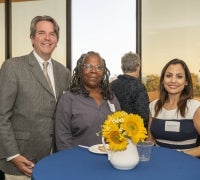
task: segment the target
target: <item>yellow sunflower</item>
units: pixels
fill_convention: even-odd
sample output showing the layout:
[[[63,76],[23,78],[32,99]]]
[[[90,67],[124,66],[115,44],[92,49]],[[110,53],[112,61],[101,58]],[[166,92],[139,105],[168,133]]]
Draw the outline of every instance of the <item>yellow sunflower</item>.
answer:
[[[127,146],[127,142],[128,143],[126,138],[121,134],[120,133],[119,131],[113,131],[109,133],[109,136],[107,136],[106,141],[107,141],[109,145],[109,149],[113,150],[114,151],[118,151],[125,150]]]
[[[145,127],[144,126],[143,120],[139,115],[135,114],[130,114],[126,116],[124,120],[124,123],[121,125],[124,131],[126,131],[127,136],[136,144],[140,141],[143,141],[147,136],[147,132]]]
[[[102,126],[102,135],[105,139],[109,146],[109,149],[114,151],[118,151],[125,150],[127,146],[128,142],[128,139],[131,139],[136,145],[139,141],[143,141],[147,136],[147,132],[145,127],[144,126],[143,120],[139,115],[135,114],[129,114],[124,111],[117,111],[112,114],[108,115],[107,118]]]
[[[110,135],[111,132],[114,131],[119,131],[119,127],[117,123],[113,123],[111,120],[107,120],[107,122],[106,120],[102,127],[102,133],[103,137],[107,139]]]

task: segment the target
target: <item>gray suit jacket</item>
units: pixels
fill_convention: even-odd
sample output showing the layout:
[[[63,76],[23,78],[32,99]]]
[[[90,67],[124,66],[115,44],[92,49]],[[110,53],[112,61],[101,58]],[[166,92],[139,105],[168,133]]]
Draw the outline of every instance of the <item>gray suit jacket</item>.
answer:
[[[31,160],[37,161],[50,154],[54,135],[54,114],[57,102],[47,82],[40,66],[38,62],[35,58],[32,52],[28,55],[18,57],[5,61],[2,66],[0,72],[0,169],[9,174],[17,175],[21,175],[21,173],[11,162],[7,162],[6,158],[14,155],[18,153]],[[58,99],[69,87],[69,83],[71,78],[70,71],[58,62],[52,60],[56,92]]]

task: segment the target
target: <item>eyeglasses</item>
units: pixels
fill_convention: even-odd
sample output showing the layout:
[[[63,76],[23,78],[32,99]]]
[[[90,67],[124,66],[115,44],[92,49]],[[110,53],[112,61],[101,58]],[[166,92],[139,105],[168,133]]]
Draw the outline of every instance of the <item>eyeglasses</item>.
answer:
[[[93,70],[94,68],[97,72],[102,71],[103,71],[103,66],[99,65],[94,66],[90,64],[83,64],[82,66],[84,70],[89,71]]]

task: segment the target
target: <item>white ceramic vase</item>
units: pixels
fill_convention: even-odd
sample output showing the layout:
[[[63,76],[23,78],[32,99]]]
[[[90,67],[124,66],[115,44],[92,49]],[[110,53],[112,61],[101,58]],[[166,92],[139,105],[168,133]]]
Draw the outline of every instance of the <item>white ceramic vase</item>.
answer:
[[[125,170],[129,170],[135,168],[136,166],[139,162],[139,157],[136,145],[130,140],[128,140],[128,144],[126,150],[120,151],[115,151],[107,150],[108,158],[108,159],[114,168],[115,167],[116,169]],[[106,147],[104,140],[103,138],[102,141],[105,147]]]

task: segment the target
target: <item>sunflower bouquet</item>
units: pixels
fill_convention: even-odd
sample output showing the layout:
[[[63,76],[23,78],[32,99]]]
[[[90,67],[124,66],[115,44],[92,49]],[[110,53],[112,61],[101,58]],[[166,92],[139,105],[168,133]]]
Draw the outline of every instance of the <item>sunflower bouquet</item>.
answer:
[[[107,143],[108,143],[109,149],[115,151],[120,151],[125,150],[128,144],[128,139],[132,140],[132,142],[136,144],[140,141],[144,141],[147,136],[147,131],[145,127],[144,126],[143,120],[139,115],[135,114],[129,114],[124,111],[117,111],[112,114],[108,115],[107,118],[102,126],[102,135]]]

